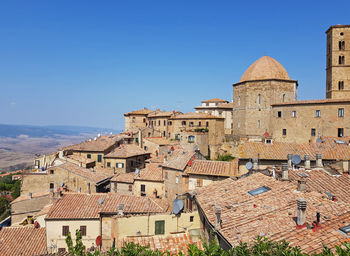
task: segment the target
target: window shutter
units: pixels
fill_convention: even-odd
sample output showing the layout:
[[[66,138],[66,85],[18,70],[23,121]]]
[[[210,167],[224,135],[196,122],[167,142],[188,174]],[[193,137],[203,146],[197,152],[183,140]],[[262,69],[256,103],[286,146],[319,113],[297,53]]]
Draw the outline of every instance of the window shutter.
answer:
[[[67,236],[69,232],[69,226],[63,226],[62,229],[62,236]]]
[[[80,226],[80,229],[82,236],[86,236],[86,226]]]

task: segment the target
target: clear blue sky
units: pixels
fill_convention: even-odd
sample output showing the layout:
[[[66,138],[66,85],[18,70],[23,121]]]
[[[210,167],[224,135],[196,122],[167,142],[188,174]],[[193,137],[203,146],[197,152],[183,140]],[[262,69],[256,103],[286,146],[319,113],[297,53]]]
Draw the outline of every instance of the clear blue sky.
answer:
[[[199,0],[153,1],[149,0],[131,1],[79,1],[75,0],[39,1],[11,1],[0,1],[0,123],[45,125],[50,124],[73,125],[84,125],[120,129],[124,127],[123,113],[145,107],[188,112],[202,100],[215,97],[232,100],[232,83],[237,82],[250,64],[263,55],[268,55],[278,60],[287,70],[291,78],[299,81],[298,99],[317,99],[325,97],[325,73],[326,29],[333,24],[349,24],[350,1],[329,1],[211,1]]]

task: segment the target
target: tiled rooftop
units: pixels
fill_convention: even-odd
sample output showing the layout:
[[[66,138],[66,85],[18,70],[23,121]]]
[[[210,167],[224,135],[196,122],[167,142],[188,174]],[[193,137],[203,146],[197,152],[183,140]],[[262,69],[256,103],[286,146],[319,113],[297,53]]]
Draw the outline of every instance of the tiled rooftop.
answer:
[[[179,233],[175,234],[167,235],[145,236],[139,236],[127,237],[118,241],[118,246],[119,248],[128,243],[132,243],[139,244],[143,246],[148,246],[152,250],[158,250],[162,252],[168,251],[173,254],[177,254],[181,251],[187,255],[187,249],[188,245],[192,244],[196,244],[198,248],[203,249],[201,241],[193,241],[188,233]]]
[[[135,179],[139,180],[154,181],[163,181],[162,168],[162,166],[158,163],[148,163],[145,168],[140,170],[139,174],[135,176]]]
[[[149,118],[156,117],[168,117],[179,114],[183,114],[181,112],[177,111],[156,111],[154,112],[153,112],[149,114],[148,115]]]
[[[328,199],[323,193],[312,191],[300,192],[296,191],[297,186],[296,182],[287,181],[283,182],[259,173],[255,173],[247,177],[236,180],[229,178],[209,185],[204,188],[196,189],[197,193],[196,198],[207,217],[210,222],[215,226],[215,213],[214,206],[220,206],[222,210],[221,215],[222,223],[218,230],[227,240],[230,244],[236,246],[240,241],[247,242],[251,242],[258,236],[270,237],[274,239],[287,239],[288,242],[296,243],[297,239],[303,239],[304,244],[315,243],[321,248],[322,246],[316,236],[311,236],[306,240],[307,236],[303,237],[304,232],[306,234],[311,231],[304,228],[298,237],[290,236],[290,232],[295,232],[296,228],[296,224],[295,219],[297,211],[297,206],[296,202],[297,198],[305,198],[307,202],[306,217],[306,222],[310,224],[316,220],[316,213],[318,210],[321,214],[321,226],[325,226],[332,221],[340,218],[350,210],[350,204],[340,200],[336,202]],[[263,186],[270,188],[267,192],[252,196],[248,192]],[[337,242],[337,238],[333,237],[330,241]]]
[[[131,112],[125,113],[124,116],[135,115],[147,115],[155,111],[151,110],[145,108],[145,109],[136,110]]]
[[[185,173],[189,174],[204,175],[214,176],[233,177],[238,177],[238,160],[237,158],[230,162],[222,161],[197,160],[194,160],[191,165],[186,168]]]
[[[102,171],[98,171],[98,169],[89,169],[77,166],[77,165],[67,162],[65,163],[60,165],[52,168],[61,168],[71,172],[82,177],[91,181],[95,183],[98,183],[113,176],[112,174],[106,174],[106,172]]]
[[[22,227],[4,227],[0,232],[0,256],[17,256],[19,255],[24,256],[43,255],[47,255],[46,232],[46,228]]]
[[[349,138],[322,137],[322,143],[307,143],[301,144],[281,142],[275,142],[275,141],[271,144],[266,144],[262,142],[256,142],[242,141],[238,148],[238,157],[241,159],[246,159],[257,158],[261,159],[282,160],[287,160],[287,155],[291,154],[295,155],[296,154],[300,155],[303,160],[305,154],[309,154],[312,161],[316,159],[316,154],[322,154],[322,159],[334,160],[350,160],[350,153]],[[347,143],[343,144],[337,143],[337,141],[344,141]]]
[[[146,151],[137,146],[133,144],[121,144],[120,146],[116,148],[106,155],[104,156],[107,158],[127,158],[135,156],[143,155],[148,154]]]
[[[89,164],[95,162],[95,160],[91,159],[89,159],[81,155],[77,155],[73,154],[72,155],[68,155],[67,158],[77,162],[80,163]]]
[[[127,173],[120,173],[114,176],[111,180],[111,181],[124,183],[128,183],[132,184],[134,181],[135,173],[133,172],[129,172]]]
[[[164,167],[180,170],[184,170],[190,160],[195,160],[195,154],[197,154],[193,151],[189,151],[182,149],[175,149],[173,152],[172,150],[170,155],[168,155],[168,159],[166,163],[163,164]]]
[[[116,142],[120,140],[120,136],[122,135],[113,135],[109,136],[101,136],[96,138],[96,140],[92,139],[73,145],[62,148],[62,150],[86,151],[89,152],[103,152],[113,146]]]
[[[124,204],[124,208],[123,210],[125,215],[130,214],[157,213],[162,213],[168,211],[167,203],[160,199],[152,199],[145,197],[130,195],[108,194],[104,193],[96,194],[66,193],[61,198],[56,200],[46,216],[47,219],[94,219],[99,218],[99,212],[108,213],[118,213],[118,204]],[[102,204],[98,204],[100,199],[102,199]]]
[[[11,204],[23,201],[29,200],[31,199],[29,195],[27,194],[25,195],[23,194],[21,195],[11,202]],[[32,198],[47,197],[50,195],[50,192],[45,191],[41,191],[41,192],[32,193]]]
[[[218,103],[220,102],[225,103],[229,101],[217,98],[215,98],[211,99],[202,101],[202,103],[209,103],[213,102]]]
[[[277,103],[271,105],[273,106],[282,106],[297,105],[314,104],[323,104],[340,103],[350,103],[350,99],[323,99],[319,100],[314,100],[296,101],[291,102]]]
[[[225,119],[222,117],[220,117],[205,113],[201,113],[189,112],[191,113],[180,114],[170,118],[171,119],[204,119]]]

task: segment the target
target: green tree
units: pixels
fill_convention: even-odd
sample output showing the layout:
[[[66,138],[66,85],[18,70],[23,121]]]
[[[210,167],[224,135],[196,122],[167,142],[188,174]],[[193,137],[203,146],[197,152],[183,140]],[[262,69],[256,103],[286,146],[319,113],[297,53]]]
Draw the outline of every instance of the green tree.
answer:
[[[216,160],[219,161],[231,161],[235,159],[235,157],[230,154],[222,154],[224,155],[219,155]]]
[[[86,255],[85,251],[85,247],[82,242],[82,235],[80,230],[76,230],[76,243],[74,247],[70,231],[66,238],[66,242],[68,249],[69,255],[76,256],[82,256]]]

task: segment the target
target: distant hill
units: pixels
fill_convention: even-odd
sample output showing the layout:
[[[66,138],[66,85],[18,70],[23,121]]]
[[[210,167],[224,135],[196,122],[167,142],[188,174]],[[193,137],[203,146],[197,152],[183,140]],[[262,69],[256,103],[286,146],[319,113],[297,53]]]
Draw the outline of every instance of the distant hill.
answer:
[[[0,137],[8,137],[15,138],[21,135],[26,135],[30,137],[46,137],[55,138],[61,135],[73,136],[83,134],[98,134],[98,133],[102,134],[111,132],[116,134],[121,132],[116,130],[111,129],[91,127],[77,126],[61,126],[57,125],[57,126],[52,125],[48,126],[43,126],[21,125],[16,125],[0,124]]]

